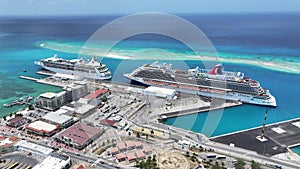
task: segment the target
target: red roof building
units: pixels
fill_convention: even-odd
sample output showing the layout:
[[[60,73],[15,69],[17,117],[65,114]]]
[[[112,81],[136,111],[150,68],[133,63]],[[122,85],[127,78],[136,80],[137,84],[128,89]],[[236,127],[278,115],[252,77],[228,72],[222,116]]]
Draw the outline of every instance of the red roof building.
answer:
[[[142,160],[140,159],[145,159],[145,155],[143,151],[142,150],[138,150],[137,149],[136,154],[137,159]]]
[[[14,145],[19,141],[18,137],[14,136],[11,136],[9,137],[1,135],[0,138],[0,154],[11,152],[15,150]]]
[[[126,141],[125,143],[127,147],[127,149],[131,149],[135,148],[135,146],[133,142],[131,141]]]
[[[102,125],[113,126],[116,122],[112,120],[106,119],[101,120],[100,122]]]
[[[89,99],[100,98],[106,95],[107,93],[108,95],[108,90],[102,89],[98,89],[100,90],[96,90],[96,91],[89,94],[90,95],[85,96],[86,99]]]
[[[78,169],[85,169],[84,165],[82,163],[81,165],[76,168]]]
[[[56,125],[50,124],[40,120],[36,120],[38,121],[35,121],[27,125],[26,128],[28,132],[31,132],[38,135],[45,136],[49,136],[47,137],[54,135],[52,134],[56,134],[55,133],[58,128]]]
[[[143,144],[141,142],[135,141],[134,144],[136,148],[142,148],[143,146]]]
[[[122,153],[120,153],[116,155],[116,158],[118,162],[121,162],[126,160],[126,156]]]
[[[116,147],[112,147],[110,150],[110,153],[113,155],[117,154],[119,151],[120,150]]]
[[[66,144],[66,145],[74,147],[78,149],[82,149],[88,145],[94,140],[100,136],[103,132],[103,130],[86,124],[79,122],[68,128],[59,134],[58,135],[56,138],[57,141]]]
[[[120,151],[122,151],[126,150],[126,145],[122,142],[120,143],[118,143],[117,146]]]
[[[145,155],[146,154],[150,154],[152,151],[153,150],[149,147],[145,147],[144,150]]]
[[[24,124],[25,124],[26,120],[24,117],[20,116],[16,116],[13,118],[8,120],[7,122],[7,126],[14,127],[18,127]]]
[[[127,156],[126,154],[128,161],[129,159],[129,162],[136,160],[138,158],[134,155],[136,154],[132,152],[131,153],[127,153]]]

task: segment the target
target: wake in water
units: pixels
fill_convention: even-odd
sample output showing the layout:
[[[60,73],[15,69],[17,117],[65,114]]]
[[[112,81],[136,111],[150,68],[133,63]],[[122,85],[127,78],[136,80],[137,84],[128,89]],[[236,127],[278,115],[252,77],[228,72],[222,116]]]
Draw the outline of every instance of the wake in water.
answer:
[[[264,56],[254,57],[251,55],[246,55],[225,53],[219,52],[219,57],[213,56],[208,53],[195,54],[194,52],[186,50],[164,49],[141,47],[132,48],[122,47],[117,46],[110,50],[106,56],[101,56],[96,52],[101,48],[105,48],[105,46],[95,45],[85,46],[77,42],[67,43],[51,41],[49,42],[37,43],[39,47],[56,51],[76,54],[93,56],[106,57],[118,59],[146,60],[193,60],[212,61],[216,61],[217,59],[221,62],[244,64],[253,65],[273,70],[290,73],[296,74],[300,74],[300,61],[292,59],[288,59],[285,57],[280,57]]]

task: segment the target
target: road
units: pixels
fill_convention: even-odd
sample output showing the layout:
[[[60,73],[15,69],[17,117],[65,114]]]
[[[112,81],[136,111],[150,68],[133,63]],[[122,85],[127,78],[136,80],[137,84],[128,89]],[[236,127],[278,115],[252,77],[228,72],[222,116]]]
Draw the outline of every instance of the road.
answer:
[[[94,164],[98,167],[105,169],[114,169],[118,168],[115,164],[113,165],[114,164],[109,165],[107,164],[95,163],[97,159],[89,157],[79,154],[77,154],[65,151],[61,151],[64,153],[75,159],[76,159],[87,162],[93,164]]]
[[[248,161],[252,161],[253,160],[263,165],[266,165],[271,166],[269,165],[276,166],[274,165],[280,166],[285,169],[296,169],[300,168],[300,164],[298,163],[286,161],[278,159],[272,158],[257,154],[256,152],[236,147],[231,147],[231,146],[215,142],[209,140],[202,135],[197,133],[195,133],[181,129],[172,126],[168,126],[169,130],[169,132],[171,131],[173,135],[177,135],[179,138],[183,138],[192,142],[193,143],[200,145],[206,148],[210,148],[215,150],[215,152],[226,155],[231,157],[240,158]],[[164,129],[166,127],[159,127],[160,126],[164,124],[154,123],[149,123],[147,126],[148,128],[152,126],[154,129],[158,127]]]

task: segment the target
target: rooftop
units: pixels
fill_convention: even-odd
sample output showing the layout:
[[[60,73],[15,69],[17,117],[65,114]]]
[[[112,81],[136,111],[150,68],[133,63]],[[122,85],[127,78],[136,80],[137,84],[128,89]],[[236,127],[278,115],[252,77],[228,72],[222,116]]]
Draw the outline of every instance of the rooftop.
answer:
[[[125,143],[120,142],[120,143],[117,144],[117,147],[120,149],[118,150],[122,150],[126,149],[126,147]]]
[[[57,130],[57,126],[52,124],[47,123],[43,121],[37,120],[39,121],[35,121],[29,124],[29,126],[28,124],[26,128],[41,132],[51,132],[55,130],[56,128]]]
[[[95,108],[95,106],[87,104],[85,104],[79,107],[76,107],[75,112],[82,115],[88,112],[94,108]]]
[[[146,153],[152,152],[152,148],[149,147],[145,147],[144,150],[145,154]]]
[[[151,86],[147,88],[143,91],[147,92],[151,92],[165,95],[173,95],[176,91],[176,90],[164,88],[153,86]]]
[[[134,144],[136,147],[140,147],[144,145],[140,142],[135,141]]]
[[[56,93],[51,92],[47,92],[42,94],[41,93],[40,97],[49,98],[49,99],[55,97],[56,95]]]
[[[111,149],[110,147],[110,152],[113,153],[115,153],[119,151],[120,150],[116,147],[112,147]]]
[[[11,145],[16,143],[18,140],[18,138],[14,136],[8,137],[4,136],[0,136],[0,147],[5,146]]]
[[[85,98],[90,99],[97,98],[99,96],[104,94],[108,92],[108,90],[100,89],[98,90],[96,90],[96,91],[89,94],[90,95],[85,96]]]
[[[126,155],[128,160],[131,161],[131,160],[135,160],[136,158],[135,153],[131,152],[132,153],[127,153],[127,155]]]
[[[15,117],[8,120],[7,122],[10,123],[17,123],[26,118],[22,117],[23,116],[15,116]]]
[[[46,157],[42,162],[32,168],[35,169],[56,169],[65,168],[68,164],[70,162],[70,158],[65,159],[61,158],[59,158],[59,157],[55,155],[55,156],[50,155]]]
[[[117,160],[122,159],[127,157],[122,153],[120,153],[116,155],[116,158]]]
[[[49,155],[52,151],[53,153],[53,149],[43,146],[33,143],[29,142],[25,140],[22,140],[18,142],[18,144],[17,142],[15,146],[18,147],[24,147],[29,150],[32,151],[37,151],[45,155]]]
[[[127,141],[125,142],[127,146],[127,148],[130,148],[135,147],[134,143],[131,141]]]
[[[44,116],[42,118],[58,124],[62,124],[70,120],[71,118],[72,120],[72,117],[67,115],[63,114],[64,111],[69,112],[65,110],[63,111],[59,110],[55,112],[50,112]]]
[[[85,124],[80,122],[79,122],[68,128],[58,135],[59,138],[64,137],[72,139],[74,143],[78,145],[82,145],[85,143],[94,136],[98,133],[101,132],[101,129],[91,126]]]
[[[138,159],[146,157],[145,156],[145,155],[143,151],[141,150],[137,150],[136,153],[136,155]]]

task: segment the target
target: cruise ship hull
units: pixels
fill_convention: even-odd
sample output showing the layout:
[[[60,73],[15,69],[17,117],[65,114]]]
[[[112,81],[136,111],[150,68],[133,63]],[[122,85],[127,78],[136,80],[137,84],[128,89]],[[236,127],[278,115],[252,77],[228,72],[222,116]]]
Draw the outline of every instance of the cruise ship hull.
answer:
[[[104,75],[93,73],[89,73],[77,71],[71,70],[62,69],[46,66],[41,62],[39,60],[38,62],[34,62],[35,64],[40,66],[45,69],[53,72],[58,73],[70,75],[74,75],[74,76],[86,78],[90,79],[103,80],[107,80],[111,79],[111,76],[106,76],[103,74]]]
[[[214,90],[205,90],[207,91],[198,90],[192,87],[188,88],[180,88],[181,84],[178,82],[172,82],[178,84],[177,86],[163,85],[156,84],[156,86],[160,87],[169,88],[173,89],[179,92],[182,92],[191,94],[195,94],[206,97],[223,99],[225,100],[236,101],[240,101],[244,103],[251,104],[266,106],[276,107],[277,105],[275,97],[269,93],[269,97],[265,99],[263,98],[258,98],[257,96],[249,94],[230,91],[224,91],[222,92]],[[137,82],[143,84],[147,86],[152,86],[153,84],[148,83],[142,78],[131,76],[131,74],[124,74],[124,76],[130,79],[135,82]]]

